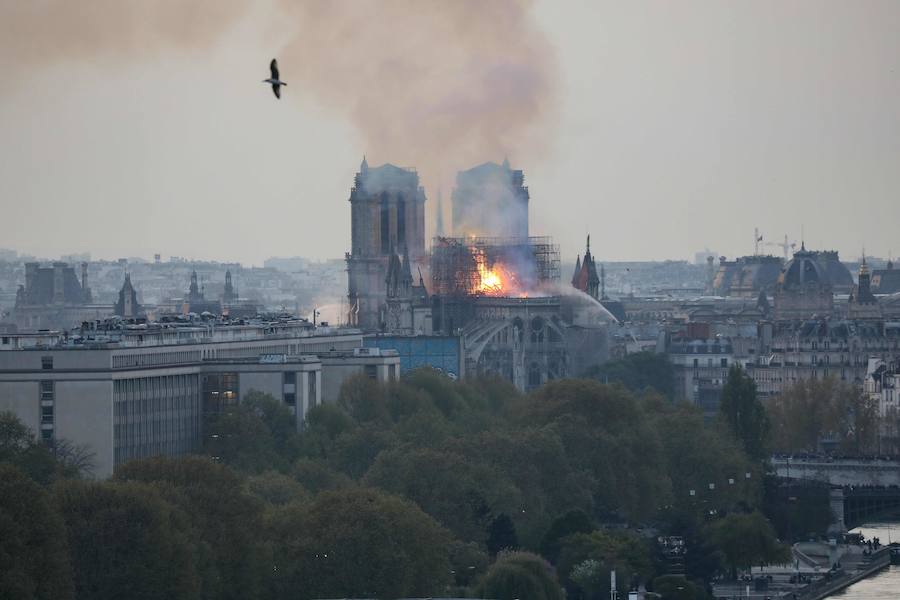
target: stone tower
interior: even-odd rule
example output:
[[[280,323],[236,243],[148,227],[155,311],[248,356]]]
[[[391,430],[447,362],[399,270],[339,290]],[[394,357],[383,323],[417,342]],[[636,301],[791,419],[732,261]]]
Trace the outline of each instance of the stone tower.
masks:
[[[365,330],[381,330],[386,323],[387,276],[391,256],[400,253],[408,256],[412,266],[418,268],[424,264],[425,252],[424,212],[425,194],[415,170],[402,168],[389,164],[370,169],[364,157],[350,194],[351,212],[351,250],[346,256],[348,272],[349,323]]]
[[[114,310],[116,315],[126,318],[134,318],[140,315],[142,310],[137,298],[137,293],[131,282],[130,274],[126,273],[123,285],[119,292],[119,297]]]
[[[225,279],[224,292],[222,298],[222,302],[225,304],[230,304],[237,301],[238,297],[233,285],[231,270],[226,270]]]
[[[529,234],[528,212],[529,196],[528,188],[524,184],[524,171],[511,169],[508,159],[501,164],[489,162],[457,174],[456,186],[452,194],[452,216],[453,236],[464,237],[472,235],[480,237],[527,238]]]

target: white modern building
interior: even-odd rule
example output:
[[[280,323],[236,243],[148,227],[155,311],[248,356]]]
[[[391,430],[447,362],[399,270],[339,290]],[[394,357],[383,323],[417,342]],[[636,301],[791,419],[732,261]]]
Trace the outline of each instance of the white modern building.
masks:
[[[295,413],[299,429],[308,410],[327,398],[336,400],[342,381],[358,372],[383,381],[399,377],[399,358],[395,352],[362,348],[362,334],[357,330],[318,328],[303,320],[243,324],[192,322],[128,325],[121,322],[96,323],[76,335],[45,339],[43,344],[7,345],[8,351],[0,351],[0,411],[10,410],[45,440],[57,438],[88,445],[95,454],[95,476],[106,477],[128,459],[162,455],[179,455],[198,450],[202,441],[203,415],[237,402],[250,391],[266,392],[285,403]]]

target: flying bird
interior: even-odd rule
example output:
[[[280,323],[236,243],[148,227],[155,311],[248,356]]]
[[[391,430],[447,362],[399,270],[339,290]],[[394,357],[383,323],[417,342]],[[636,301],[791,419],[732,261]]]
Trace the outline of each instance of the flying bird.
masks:
[[[263,82],[271,84],[275,96],[280,99],[280,87],[288,85],[284,82],[279,79],[279,72],[277,62],[277,60],[273,58],[270,64],[271,77]]]

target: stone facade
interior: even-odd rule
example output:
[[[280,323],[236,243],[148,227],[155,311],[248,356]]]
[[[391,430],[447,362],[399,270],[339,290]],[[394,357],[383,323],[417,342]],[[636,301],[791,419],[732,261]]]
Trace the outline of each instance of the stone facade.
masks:
[[[415,170],[401,168],[388,164],[372,169],[364,158],[349,197],[351,205],[351,251],[347,253],[348,281],[349,323],[371,332],[381,330],[386,326],[387,274],[391,256],[406,252],[417,269],[425,263],[425,235],[424,228],[425,194]]]

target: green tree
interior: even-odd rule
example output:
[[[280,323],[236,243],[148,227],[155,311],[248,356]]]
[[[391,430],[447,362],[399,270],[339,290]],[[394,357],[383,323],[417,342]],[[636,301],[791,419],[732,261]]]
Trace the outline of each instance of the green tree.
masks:
[[[538,556],[525,552],[516,552],[501,554],[482,579],[478,587],[480,597],[501,600],[516,600],[520,599],[539,600],[563,600],[564,595],[551,566]]]
[[[6,462],[16,466],[35,481],[42,484],[48,484],[60,476],[75,475],[71,471],[64,469],[45,445],[37,441],[34,434],[13,412],[3,411],[0,415],[0,462]]]
[[[455,585],[464,593],[471,586],[485,573],[489,565],[489,558],[479,545],[473,542],[465,543],[454,539],[449,546],[449,556]]]
[[[292,471],[292,475],[296,481],[312,494],[316,494],[322,491],[335,490],[353,486],[353,482],[349,477],[333,469],[326,462],[302,458],[296,461]]]
[[[365,423],[374,422],[383,423],[390,419],[386,401],[386,387],[365,375],[361,374],[350,377],[344,381],[341,387],[337,403],[339,407],[359,423]]]
[[[757,505],[761,497],[761,475],[759,466],[749,460],[740,441],[735,438],[723,423],[705,423],[701,412],[695,407],[687,405],[664,406],[654,417],[655,425],[665,450],[666,471],[672,486],[672,499],[671,506],[674,510],[694,512],[700,514],[708,510],[729,510],[736,506],[744,507]],[[710,483],[715,486],[714,490],[709,489]]]
[[[263,502],[245,491],[244,482],[239,475],[227,467],[203,457],[193,456],[178,459],[170,458],[155,458],[128,462],[119,468],[114,477],[117,481],[134,481],[157,484],[169,500],[185,512],[194,528],[197,543],[201,545],[203,560],[201,574],[203,578],[202,597],[220,600],[250,600],[259,597],[268,562],[266,545],[259,535],[262,525]]]
[[[516,411],[516,418],[522,425],[553,427],[563,444],[570,468],[580,474],[580,483],[592,491],[595,512],[613,517],[641,520],[654,516],[660,506],[666,504],[670,494],[670,483],[664,470],[665,460],[658,432],[635,396],[620,386],[607,386],[591,380],[557,380],[543,386],[529,396]]]
[[[0,463],[0,598],[12,600],[65,600],[73,597],[72,569],[69,560],[64,523],[51,501],[48,493],[19,469],[8,463]]]
[[[554,565],[557,561],[561,546],[560,541],[567,536],[577,533],[590,533],[596,528],[589,516],[582,510],[576,509],[567,512],[555,519],[541,541],[540,548],[541,554]]]
[[[300,444],[294,417],[286,407],[269,395],[251,391],[242,402],[211,418],[206,427],[205,452],[211,456],[241,471],[256,473],[271,469],[285,470],[299,456]]]
[[[65,522],[68,542],[73,563],[76,596],[81,600],[125,598],[142,599],[175,598],[197,598],[200,584],[194,565],[194,548],[188,536],[189,527],[187,517],[163,499],[153,485],[135,483],[93,483],[71,481],[58,484],[56,491],[57,504]]]
[[[306,415],[303,432],[300,437],[300,450],[301,456],[311,459],[325,459],[332,453],[335,441],[343,433],[353,431],[356,427],[356,423],[345,411],[333,404],[322,404],[309,409]]]
[[[482,462],[470,461],[456,453],[430,449],[395,449],[382,452],[364,478],[364,483],[404,497],[414,502],[463,541],[486,542],[488,526],[494,515],[502,513],[513,514],[522,503],[522,492],[500,471]]]
[[[488,525],[486,545],[488,550],[491,555],[495,555],[502,551],[510,551],[517,550],[519,545],[515,525],[512,520],[508,515],[501,513],[492,519]]]
[[[590,533],[576,533],[562,539],[557,567],[562,581],[573,594],[577,595],[580,585],[573,577],[573,572],[577,566],[589,560],[596,561],[596,568],[592,567],[592,571],[598,571],[600,580],[609,582],[611,570],[616,570],[619,591],[624,592],[630,589],[630,582],[635,579],[648,580],[654,572],[650,549],[647,542],[628,532],[612,532],[597,530]]]
[[[631,354],[619,359],[615,359],[590,369],[586,376],[605,383],[619,383],[635,393],[642,393],[648,390],[655,390],[669,399],[674,398],[674,369],[666,354],[644,351]]]
[[[392,444],[393,438],[388,432],[370,425],[366,425],[343,433],[336,438],[330,457],[330,463],[337,469],[354,479],[359,479],[367,472],[381,451],[387,448]]]
[[[271,526],[274,543],[274,598],[370,597],[393,598],[407,596],[426,596],[441,592],[450,581],[451,569],[447,551],[451,541],[449,533],[410,502],[375,490],[358,488],[322,493],[307,507],[287,506],[275,515]]]
[[[753,460],[761,460],[766,457],[769,434],[769,421],[764,407],[758,399],[755,382],[743,370],[739,365],[734,364],[729,369],[727,378],[722,390],[720,409],[720,414],[733,433],[741,442],[747,455]]]
[[[821,442],[830,440],[841,453],[858,455],[877,452],[879,447],[879,420],[876,403],[867,396],[859,387],[830,378],[820,380],[812,379],[798,381],[786,389],[778,396],[770,400],[767,405],[768,413],[772,425],[775,450],[782,452],[818,452]]]
[[[706,600],[709,596],[702,586],[688,580],[684,576],[676,575],[664,575],[654,579],[652,590],[659,594],[662,600]]]
[[[577,587],[581,593],[581,598],[588,600],[592,600],[600,597],[604,590],[606,581],[604,578],[607,574],[601,563],[594,559],[586,559],[586,560],[574,566],[570,574],[570,579]]]
[[[308,502],[311,497],[308,491],[294,478],[275,471],[268,471],[259,475],[248,477],[248,486],[250,493],[272,505],[283,505],[295,502]]]
[[[708,525],[707,535],[710,541],[723,552],[726,564],[730,567],[732,577],[736,578],[738,569],[750,569],[753,565],[782,564],[790,561],[790,549],[776,538],[775,531],[767,519],[759,512],[751,513],[733,513]]]

